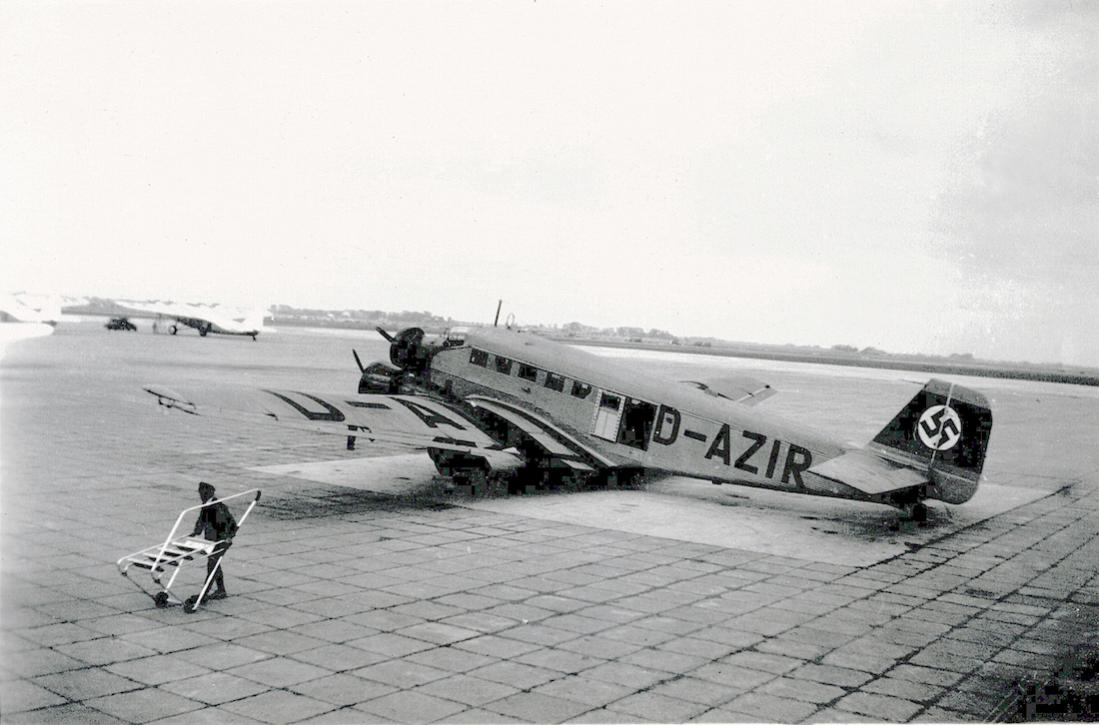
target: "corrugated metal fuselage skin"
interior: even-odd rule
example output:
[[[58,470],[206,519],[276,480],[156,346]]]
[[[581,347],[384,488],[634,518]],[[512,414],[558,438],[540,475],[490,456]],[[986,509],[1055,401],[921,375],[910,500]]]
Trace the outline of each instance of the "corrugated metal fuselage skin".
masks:
[[[438,352],[431,364],[431,381],[461,398],[478,394],[516,404],[551,421],[615,463],[710,480],[807,493],[862,499],[869,497],[855,489],[808,471],[809,467],[844,453],[845,447],[805,427],[762,410],[704,393],[689,385],[646,375],[632,367],[527,333],[495,328],[470,331],[464,346]],[[604,394],[621,398],[620,416],[632,400],[655,407],[643,447],[622,443],[622,424],[613,410],[600,409]],[[549,372],[565,378],[561,391],[546,385]],[[592,387],[583,398],[572,394],[574,381]],[[507,373],[497,370],[496,357],[513,361]],[[477,362],[473,362],[474,352],[488,353]],[[525,377],[520,377],[520,365],[528,366]]]

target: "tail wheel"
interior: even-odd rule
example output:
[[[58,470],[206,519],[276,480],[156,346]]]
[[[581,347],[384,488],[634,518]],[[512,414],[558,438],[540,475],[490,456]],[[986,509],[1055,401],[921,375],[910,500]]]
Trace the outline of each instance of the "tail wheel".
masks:
[[[197,609],[198,595],[193,595],[186,600],[183,605],[183,608],[186,613],[194,613]]]

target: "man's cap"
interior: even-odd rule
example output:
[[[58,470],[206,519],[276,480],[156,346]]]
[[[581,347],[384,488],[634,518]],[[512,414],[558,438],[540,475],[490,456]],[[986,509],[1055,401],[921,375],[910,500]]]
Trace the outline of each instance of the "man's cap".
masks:
[[[215,491],[214,486],[204,481],[199,483],[198,492],[202,495],[207,495],[205,494],[213,495]]]

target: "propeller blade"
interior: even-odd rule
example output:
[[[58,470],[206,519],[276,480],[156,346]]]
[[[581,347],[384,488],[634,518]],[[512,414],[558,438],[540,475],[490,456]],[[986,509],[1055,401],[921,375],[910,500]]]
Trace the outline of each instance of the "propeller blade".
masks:
[[[376,327],[376,331],[384,337],[388,342],[393,343],[396,339],[388,333],[381,327]]]
[[[363,366],[359,357],[356,350],[353,348],[352,350],[355,361],[360,370],[360,372],[364,372],[365,370],[364,366]]]

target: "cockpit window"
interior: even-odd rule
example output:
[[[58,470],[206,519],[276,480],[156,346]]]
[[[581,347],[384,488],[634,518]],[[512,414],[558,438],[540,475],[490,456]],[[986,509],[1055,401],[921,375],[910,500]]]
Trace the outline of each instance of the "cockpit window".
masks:
[[[557,373],[547,372],[545,383],[545,387],[554,390],[561,393],[564,389],[565,378]]]
[[[471,349],[470,358],[470,362],[471,364],[483,367],[487,367],[488,361],[488,353],[474,348],[475,349]]]
[[[512,360],[508,358],[498,356],[497,355],[495,365],[497,372],[507,375],[511,375],[512,364]]]
[[[525,364],[520,364],[518,371],[518,377],[530,381],[536,381],[537,378],[538,368]]]

